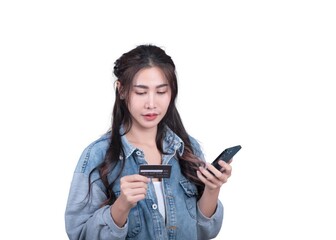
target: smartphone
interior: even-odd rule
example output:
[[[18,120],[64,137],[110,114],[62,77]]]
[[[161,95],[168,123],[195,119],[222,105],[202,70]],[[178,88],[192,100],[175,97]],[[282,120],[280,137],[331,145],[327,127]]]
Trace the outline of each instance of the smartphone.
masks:
[[[223,161],[227,162],[232,159],[235,154],[242,148],[240,147],[242,146],[239,145],[235,146],[225,149],[212,163],[213,166],[220,171],[222,167],[218,164],[219,159],[220,160],[224,160]]]

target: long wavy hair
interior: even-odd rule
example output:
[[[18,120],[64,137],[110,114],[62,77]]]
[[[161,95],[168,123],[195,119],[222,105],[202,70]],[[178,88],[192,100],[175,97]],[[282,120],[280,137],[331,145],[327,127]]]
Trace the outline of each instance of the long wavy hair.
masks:
[[[120,160],[120,156],[126,160],[121,139],[120,127],[123,126],[125,130],[124,135],[132,128],[132,118],[127,106],[129,101],[129,94],[135,74],[140,70],[145,68],[156,67],[160,68],[163,72],[168,81],[171,91],[171,99],[166,114],[158,125],[158,129],[156,139],[156,145],[161,154],[165,154],[162,145],[166,125],[184,141],[184,151],[182,155],[177,154],[177,158],[179,162],[182,173],[185,177],[195,184],[198,190],[198,199],[204,191],[204,185],[197,177],[196,172],[199,166],[205,164],[195,154],[188,135],[184,127],[177,109],[175,105],[175,101],[178,93],[178,89],[175,65],[171,57],[167,55],[163,49],[153,45],[141,45],[124,54],[114,62],[114,74],[120,83],[121,87],[115,91],[115,102],[113,108],[111,134],[110,143],[103,162],[90,173],[90,177],[94,170],[98,169],[100,178],[107,190],[107,199],[101,206],[113,204],[116,199],[116,196],[112,189],[123,170],[125,161],[121,162],[122,166],[114,179],[108,180],[109,173],[114,169]]]

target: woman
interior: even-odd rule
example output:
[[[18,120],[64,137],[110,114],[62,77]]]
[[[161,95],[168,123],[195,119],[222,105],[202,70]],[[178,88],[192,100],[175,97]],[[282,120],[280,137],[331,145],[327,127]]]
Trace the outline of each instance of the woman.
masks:
[[[82,154],[74,173],[65,214],[65,220],[67,233],[70,239],[102,240],[107,239],[139,239],[143,240],[156,239],[199,239],[203,240],[214,238],[220,230],[223,217],[223,206],[218,199],[220,188],[231,175],[231,166],[223,161],[219,163],[223,168],[219,171],[204,161],[202,152],[196,140],[187,134],[175,105],[175,101],[178,91],[175,66],[171,58],[159,47],[152,45],[142,45],[122,55],[115,63],[114,73],[117,78],[115,102],[113,112],[111,130],[87,147]],[[171,174],[169,178],[149,178],[139,174],[139,165],[171,165]]]

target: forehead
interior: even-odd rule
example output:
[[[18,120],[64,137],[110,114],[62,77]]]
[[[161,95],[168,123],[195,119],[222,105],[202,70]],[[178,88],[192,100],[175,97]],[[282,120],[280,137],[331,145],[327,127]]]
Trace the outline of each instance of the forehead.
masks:
[[[160,68],[156,67],[149,67],[151,68],[146,68],[139,70],[136,74],[133,79],[133,85],[147,85],[147,86],[164,84],[168,83],[168,81],[163,72]]]

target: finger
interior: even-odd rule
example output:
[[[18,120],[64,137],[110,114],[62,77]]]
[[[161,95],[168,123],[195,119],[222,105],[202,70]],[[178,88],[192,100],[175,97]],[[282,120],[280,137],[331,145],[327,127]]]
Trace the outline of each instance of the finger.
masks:
[[[207,163],[206,166],[207,170],[218,178],[220,178],[222,176],[222,172],[220,171],[211,164]]]
[[[219,186],[222,184],[219,178],[220,177],[223,175],[222,174],[222,173],[217,170],[217,169],[213,167],[213,171],[216,171],[216,173],[212,174],[213,173],[209,172],[210,171],[202,167],[199,167],[200,171],[204,176],[208,182],[212,182],[211,183],[216,185]],[[218,177],[215,175],[214,174],[218,174],[216,175],[220,176]]]
[[[148,186],[148,184],[143,182],[121,182],[120,187],[122,189],[133,189],[142,188],[146,190],[147,190]]]
[[[147,188],[142,187],[136,188],[129,188],[121,187],[121,196],[123,200],[124,201],[129,203],[132,205],[136,204],[137,202],[146,198]]]
[[[207,180],[207,179],[200,171],[196,171],[198,178],[207,186],[213,189],[217,188],[217,186],[211,182]]]
[[[224,171],[222,172],[218,171],[214,166],[208,163],[205,165],[207,166],[209,171],[207,172],[212,171],[209,173],[213,173],[211,175],[215,176],[215,178],[209,178],[207,179],[211,181],[218,186],[220,186],[225,183],[226,183],[231,174],[231,166],[223,161],[221,159],[222,164],[224,164],[224,168],[223,166]],[[206,177],[208,176],[207,174]]]
[[[146,195],[147,189],[145,188],[126,188],[128,189],[123,189],[123,193],[128,196],[144,195]]]
[[[123,180],[129,182],[142,182],[146,183],[150,182],[150,179],[148,177],[137,174],[132,174],[134,175],[128,175],[121,178],[121,180]]]
[[[121,201],[127,202],[132,205],[135,206],[133,205],[137,203],[137,202],[146,198],[146,194],[142,194],[130,195],[132,194],[127,195],[123,194],[125,195],[121,195],[123,196],[123,200]]]
[[[120,187],[124,189],[127,188],[131,188],[146,187],[147,189],[147,185],[149,182],[149,178],[136,174],[135,175],[131,175],[125,176],[120,179]]]
[[[232,159],[227,163],[221,160],[217,163],[222,167],[221,172],[222,172],[230,176],[232,171],[232,166],[228,163],[232,162]]]

